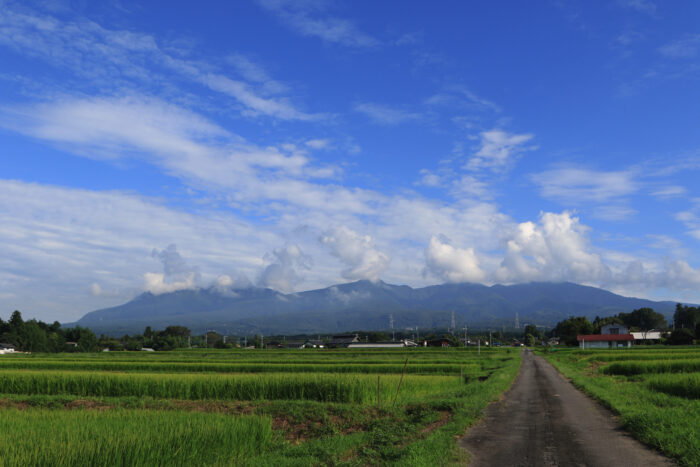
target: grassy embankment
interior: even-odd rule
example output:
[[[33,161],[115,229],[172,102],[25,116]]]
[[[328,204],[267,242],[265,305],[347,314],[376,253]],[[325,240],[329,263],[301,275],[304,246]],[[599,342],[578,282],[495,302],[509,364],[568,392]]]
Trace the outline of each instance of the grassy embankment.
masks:
[[[464,460],[454,438],[478,418],[485,406],[511,385],[520,365],[519,352],[502,350],[483,351],[481,357],[471,350],[412,349],[373,351],[195,351],[189,352],[38,355],[17,355],[0,359],[0,465],[138,465],[198,463],[204,465],[382,465],[391,464],[446,465]],[[401,382],[401,374],[407,358],[406,374]],[[378,376],[381,404],[377,399]]]
[[[683,465],[700,465],[700,349],[684,348],[650,347],[630,350],[559,350],[555,352],[546,352],[542,354],[576,385],[618,414],[624,427],[638,439],[677,460]]]

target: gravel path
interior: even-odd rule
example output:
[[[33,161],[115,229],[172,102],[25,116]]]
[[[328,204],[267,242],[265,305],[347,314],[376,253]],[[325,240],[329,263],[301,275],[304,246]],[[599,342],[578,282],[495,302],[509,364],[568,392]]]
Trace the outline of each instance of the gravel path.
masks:
[[[621,429],[613,414],[586,396],[560,375],[554,367],[541,357],[535,355],[530,351],[524,350],[522,367],[513,387],[504,395],[504,399],[489,406],[484,419],[464,436],[459,443],[471,454],[470,466],[622,466],[646,467],[675,465],[673,462],[641,444]]]

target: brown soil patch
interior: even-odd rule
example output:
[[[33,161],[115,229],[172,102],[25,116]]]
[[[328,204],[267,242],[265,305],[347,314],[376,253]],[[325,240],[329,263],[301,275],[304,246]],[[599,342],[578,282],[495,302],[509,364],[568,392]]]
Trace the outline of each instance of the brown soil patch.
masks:
[[[436,421],[431,423],[425,427],[421,430],[421,434],[424,436],[429,434],[435,430],[449,422],[452,417],[451,411],[442,411],[440,414],[440,419]]]
[[[6,398],[2,399],[0,399],[0,408],[15,408],[19,410],[23,410],[29,408],[30,404],[25,401],[12,401]]]
[[[114,405],[104,404],[95,400],[78,399],[66,403],[64,406],[67,409],[84,409],[99,410],[101,411],[114,408]]]

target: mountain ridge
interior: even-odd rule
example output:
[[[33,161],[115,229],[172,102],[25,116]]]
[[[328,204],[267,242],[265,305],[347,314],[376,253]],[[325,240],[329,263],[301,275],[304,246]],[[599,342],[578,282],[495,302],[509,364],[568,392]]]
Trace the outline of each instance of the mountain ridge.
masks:
[[[473,283],[452,283],[415,288],[409,286],[362,280],[301,292],[286,294],[270,289],[253,287],[237,289],[223,289],[215,287],[191,289],[156,295],[146,291],[125,304],[89,312],[72,325],[86,326],[98,333],[113,335],[142,332],[145,327],[160,328],[170,325],[186,326],[197,333],[212,329],[229,335],[270,334],[291,334],[350,331],[354,329],[383,330],[389,328],[389,315],[393,316],[395,328],[419,327],[424,329],[450,326],[453,311],[457,327],[513,327],[516,312],[521,322],[549,326],[570,316],[602,317],[643,307],[650,307],[671,319],[676,302],[651,300],[620,296],[604,289],[567,282],[556,283],[542,282],[508,285],[497,284],[490,286]]]
[[[171,325],[187,326],[196,333],[212,330],[231,335],[270,334],[291,334],[350,331],[354,329],[383,330],[389,328],[389,315],[393,316],[396,329],[418,326],[424,329],[450,326],[453,311],[457,327],[513,327],[516,312],[521,322],[549,326],[570,316],[602,317],[643,307],[650,307],[670,318],[677,302],[659,302],[633,297],[624,297],[603,289],[566,282],[537,282],[509,285],[496,284],[491,286],[473,283],[442,284],[416,288],[408,286],[362,280],[307,291],[284,294],[271,289],[252,287],[236,289],[223,289],[215,287],[182,290],[156,295],[146,291],[125,304],[89,312],[72,325],[86,326],[98,333],[113,335],[140,333],[147,326],[158,329]]]

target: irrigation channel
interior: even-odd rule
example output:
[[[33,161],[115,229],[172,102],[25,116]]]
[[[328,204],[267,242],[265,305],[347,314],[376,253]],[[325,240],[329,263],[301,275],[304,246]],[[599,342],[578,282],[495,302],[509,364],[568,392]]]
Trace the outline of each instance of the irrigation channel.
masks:
[[[673,462],[641,444],[621,429],[613,414],[580,392],[551,365],[541,357],[526,349],[523,353],[523,364],[512,388],[505,394],[503,399],[490,405],[481,423],[472,428],[461,441],[461,446],[470,453],[470,466],[662,466],[675,465]]]

